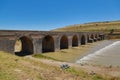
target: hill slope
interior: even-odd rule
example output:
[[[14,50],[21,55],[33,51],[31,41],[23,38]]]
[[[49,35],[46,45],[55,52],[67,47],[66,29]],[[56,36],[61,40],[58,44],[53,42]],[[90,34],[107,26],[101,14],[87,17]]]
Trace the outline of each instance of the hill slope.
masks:
[[[84,32],[91,31],[100,31],[109,32],[113,29],[116,29],[114,30],[119,29],[120,29],[120,21],[119,20],[117,21],[113,21],[99,22],[95,22],[82,24],[78,24],[64,27],[65,28],[60,28],[53,30],[56,31],[79,31],[77,32],[81,31],[83,32],[84,30]]]
[[[96,77],[100,77],[102,80],[102,76],[96,75],[95,77],[90,75],[86,72],[84,72],[82,68],[75,69],[75,68],[70,67],[70,68],[66,70],[62,70],[60,67],[61,64],[63,64],[63,62],[59,62],[47,59],[38,59],[30,56],[24,57],[20,57],[13,55],[11,55],[11,54],[0,51],[0,80],[82,80],[80,79],[89,80],[93,80],[95,78],[96,80]]]
[[[11,54],[0,51],[0,80],[61,80],[66,79],[64,80],[70,79],[70,80],[72,79],[73,80],[74,77],[77,77],[79,80],[85,77],[80,76],[82,75],[87,75],[86,77],[91,80],[93,79],[86,73],[81,70],[78,70],[81,72],[80,75],[76,76],[77,72],[76,74],[71,73],[73,72],[66,71],[62,71],[59,66],[59,65],[54,64],[53,66],[53,62],[55,61],[51,61],[46,59],[40,59],[34,58],[30,56],[24,57],[20,57],[13,55],[11,55]],[[48,63],[51,62],[51,64]]]
[[[70,68],[63,70],[59,66],[67,62],[60,62],[47,59],[38,59],[30,56],[24,57],[20,57],[7,53],[0,51],[0,80],[120,80],[119,74],[120,70],[119,68],[113,68],[109,69],[96,67],[92,66],[89,69],[89,66],[81,66],[76,64],[66,63],[70,65]],[[108,74],[108,73],[112,73],[114,71],[115,73],[113,74],[118,74],[118,76],[114,77],[114,75],[112,77],[112,74]],[[96,70],[95,73],[96,71],[95,75],[91,75],[91,70]],[[100,72],[99,70],[100,68]],[[101,74],[102,72],[102,76]],[[104,73],[106,74],[103,74]]]

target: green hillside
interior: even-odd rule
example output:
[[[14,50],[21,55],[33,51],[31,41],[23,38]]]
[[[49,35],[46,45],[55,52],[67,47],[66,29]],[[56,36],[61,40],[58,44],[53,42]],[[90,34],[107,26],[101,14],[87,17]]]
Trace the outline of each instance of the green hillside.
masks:
[[[81,24],[77,24],[68,26],[61,28],[56,29],[53,31],[73,31],[82,32],[95,31],[100,31],[109,32],[114,29],[115,30],[116,30],[120,29],[120,20],[116,21],[110,21],[100,22],[96,22]]]

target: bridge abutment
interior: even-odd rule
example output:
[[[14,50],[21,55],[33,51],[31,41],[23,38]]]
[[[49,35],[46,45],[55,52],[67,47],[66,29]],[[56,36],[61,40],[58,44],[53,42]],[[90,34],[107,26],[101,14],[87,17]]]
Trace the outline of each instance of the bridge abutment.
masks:
[[[15,54],[14,53],[14,48],[15,40],[6,38],[2,38],[4,39],[0,39],[0,49],[1,51],[5,51],[11,53]]]

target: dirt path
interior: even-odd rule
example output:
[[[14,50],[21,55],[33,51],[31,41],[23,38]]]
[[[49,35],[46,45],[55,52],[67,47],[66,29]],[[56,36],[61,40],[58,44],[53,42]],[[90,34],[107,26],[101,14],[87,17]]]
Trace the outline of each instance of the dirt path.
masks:
[[[116,77],[120,77],[119,74],[120,76],[120,68],[118,67],[106,66],[108,67],[102,66],[96,66],[90,65],[84,64],[86,65],[80,64],[70,63],[66,62],[62,62],[51,60],[45,59],[41,59],[35,58],[31,56],[27,56],[27,58],[37,61],[39,61],[45,64],[50,64],[48,65],[59,67],[64,64],[67,64],[71,67],[75,67],[77,69],[82,69],[90,74],[92,72],[97,73],[95,74],[99,74],[103,76],[109,76]]]
[[[63,64],[67,64],[71,66],[79,66],[79,65],[71,63],[65,62],[53,61],[55,60],[42,59],[35,58],[31,56],[26,56],[27,58],[37,61],[39,61],[45,64],[49,64],[50,65],[59,67]]]

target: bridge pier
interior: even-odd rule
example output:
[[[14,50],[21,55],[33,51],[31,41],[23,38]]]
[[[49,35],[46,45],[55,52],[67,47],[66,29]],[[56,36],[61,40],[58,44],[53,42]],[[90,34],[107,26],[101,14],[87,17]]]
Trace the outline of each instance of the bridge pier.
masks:
[[[88,43],[93,43],[94,42],[93,39],[90,38],[88,41]]]
[[[72,36],[68,36],[68,49],[71,48],[72,48]]]
[[[92,39],[90,34],[87,34],[87,43],[93,43],[93,39]]]
[[[54,50],[55,52],[60,50],[60,43],[59,36],[54,36],[54,44],[55,42],[54,46],[55,44],[55,49]]]
[[[40,38],[33,38],[33,42],[34,46],[33,44],[34,49],[32,50],[34,50],[33,53],[34,54],[42,53],[42,39]]]

